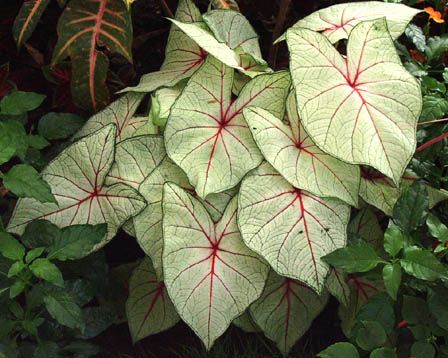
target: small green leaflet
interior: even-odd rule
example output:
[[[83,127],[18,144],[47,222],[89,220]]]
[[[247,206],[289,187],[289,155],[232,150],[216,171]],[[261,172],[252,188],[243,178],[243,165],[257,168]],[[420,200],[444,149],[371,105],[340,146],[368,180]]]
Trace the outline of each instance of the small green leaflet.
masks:
[[[163,266],[165,282],[169,294],[180,316],[203,341],[207,349],[210,349],[216,339],[221,336],[235,318],[241,315],[253,301],[261,295],[268,272],[268,266],[254,253],[245,246],[239,233],[236,220],[237,208],[237,196],[231,200],[220,221],[215,224],[205,208],[199,201],[174,184],[169,183],[164,185],[163,204],[163,235],[164,239]]]
[[[370,165],[392,179],[397,186],[415,149],[416,141],[416,127],[422,104],[421,91],[417,80],[404,69],[388,32],[385,19],[360,22],[349,35],[347,47],[347,57],[342,57],[324,36],[308,29],[298,28],[287,30],[287,41],[291,57],[290,63],[292,79],[295,88],[299,115],[306,131],[317,145],[324,151],[348,163]]]
[[[138,117],[133,117],[144,96],[143,94],[137,93],[129,93],[121,97],[113,102],[100,112],[92,116],[86,123],[74,136],[75,140],[90,134],[91,134],[107,125],[112,123],[116,125],[116,141],[119,142],[125,139],[133,136],[138,129],[147,122]]]
[[[345,163],[323,152],[314,144],[301,125],[297,112],[294,95],[289,95],[287,102],[287,115],[290,125],[285,124],[267,111],[257,107],[250,107],[242,111],[257,144],[267,161],[289,182],[296,188],[306,190],[321,197],[333,197],[338,198],[352,205],[357,206],[360,175],[359,167]]]
[[[292,347],[303,334],[307,331],[315,317],[320,313],[327,303],[328,294],[324,293],[322,296],[318,296],[313,290],[300,282],[280,276],[271,270],[265,288],[261,297],[250,306],[250,313],[256,323],[268,338],[276,342],[278,348],[283,354],[287,354]]]
[[[190,79],[182,93],[173,106],[165,130],[165,142],[168,156],[187,173],[190,181],[201,198],[205,198],[208,194],[221,192],[235,186],[249,170],[253,169],[261,163],[262,156],[254,141],[242,114],[244,108],[250,105],[260,106],[277,116],[282,117],[284,113],[284,100],[289,89],[290,81],[288,72],[280,72],[272,74],[259,75],[246,84],[235,101],[231,101],[234,70],[221,63],[210,55],[204,64]]]
[[[122,92],[126,91],[141,92],[151,92],[161,87],[169,87],[173,86],[183,79],[191,76],[201,65],[204,61],[207,55],[202,49],[179,28],[173,24],[171,28],[165,52],[165,60],[159,71],[143,75],[138,86],[125,88]],[[175,19],[184,23],[194,23],[201,20],[201,16],[200,12],[192,0],[180,0],[175,15]]]
[[[27,1],[23,3],[17,16],[15,19],[13,27],[13,36],[18,48],[20,48],[29,38],[32,34],[42,15],[50,1],[51,0],[33,0],[31,1]]]
[[[120,183],[109,186],[104,186],[105,178],[114,160],[115,130],[115,125],[108,125],[102,129],[76,142],[67,148],[48,165],[42,172],[42,177],[49,185],[58,203],[41,203],[32,198],[19,199],[8,226],[8,231],[19,234],[23,233],[26,225],[35,220],[44,219],[48,220],[60,227],[69,226],[75,224],[93,224],[108,223],[108,234],[97,248],[103,245],[113,237],[120,226],[128,219],[142,210],[146,204],[143,198],[130,186]]]
[[[4,96],[0,101],[0,114],[5,115],[22,115],[35,109],[39,107],[45,99],[47,97],[44,95],[32,92],[14,91]]]
[[[140,185],[145,179],[160,163],[164,159],[166,155],[164,147],[163,138],[159,136],[147,135],[143,136],[132,137],[121,142],[116,145],[115,161],[106,179],[106,184],[120,183],[124,183],[138,190]]]
[[[398,38],[405,30],[408,24],[414,16],[423,10],[416,9],[400,4],[386,3],[378,1],[363,1],[361,2],[355,2],[339,4],[314,12],[310,15],[298,21],[291,29],[306,28],[315,31],[320,32],[329,39],[330,43],[335,43],[342,39],[346,39],[350,34],[353,28],[362,21],[384,18],[386,19],[388,29],[393,39]],[[280,40],[284,39],[283,36]]]
[[[149,258],[145,258],[134,270],[129,281],[129,296],[126,302],[126,314],[132,338],[134,343],[150,335],[158,333],[168,329],[175,325],[180,319],[166,291],[165,284],[157,279]]]
[[[242,236],[246,245],[266,259],[278,274],[302,281],[318,292],[322,291],[329,268],[320,258],[346,245],[346,230],[349,219],[350,207],[337,199],[321,199],[307,192],[294,188],[285,180],[268,164],[264,163],[251,175],[246,177],[242,183],[239,196],[238,221]]]
[[[144,181],[139,188],[139,192],[146,200],[148,204],[146,208],[133,219],[137,240],[140,246],[147,255],[152,258],[153,265],[159,279],[163,278],[162,267],[162,252],[163,248],[162,227],[162,202],[163,186],[166,182],[170,182],[180,186],[196,197],[196,194],[191,186],[185,173],[168,158],[165,158],[161,163]],[[235,192],[231,190],[221,193],[209,195],[205,200],[199,199],[210,214],[213,221],[218,221],[221,217],[230,199],[234,196]]]

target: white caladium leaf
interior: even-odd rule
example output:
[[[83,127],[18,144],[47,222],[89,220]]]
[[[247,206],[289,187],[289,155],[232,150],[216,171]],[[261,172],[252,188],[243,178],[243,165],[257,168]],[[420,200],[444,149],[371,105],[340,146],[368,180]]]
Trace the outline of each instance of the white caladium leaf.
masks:
[[[260,327],[267,337],[275,342],[282,353],[287,354],[292,347],[297,341],[309,328],[315,317],[320,313],[327,303],[328,296],[325,292],[322,296],[317,295],[314,291],[302,283],[291,279],[279,276],[275,272],[271,270],[265,288],[261,297],[250,306],[250,312],[256,323]]]
[[[357,235],[363,239],[367,242],[376,250],[380,250],[383,246],[383,240],[384,234],[379,223],[376,215],[370,207],[366,206],[361,208],[354,218],[350,222],[348,228],[348,232]]]
[[[262,292],[268,272],[268,266],[254,253],[245,246],[239,233],[236,220],[237,204],[237,197],[231,200],[221,220],[215,225],[202,203],[174,184],[169,183],[164,185],[163,210],[163,232],[164,240],[163,263],[165,281],[168,292],[180,316],[203,341],[208,350],[216,339],[221,336],[235,318],[241,315]]]
[[[113,123],[116,127],[116,140],[117,142],[133,136],[136,130],[141,126],[145,124],[145,120],[140,117],[133,117],[144,96],[143,94],[137,93],[130,93],[121,97],[106,107],[106,108],[92,116],[86,123],[74,136],[75,140],[90,134],[91,134],[109,124]]]
[[[358,201],[358,192],[360,177],[360,171],[358,166],[347,164],[323,152],[317,147],[304,130],[297,114],[294,96],[290,95],[287,101],[288,125],[265,110],[255,107],[244,109],[243,114],[258,146],[266,159],[285,179],[295,187],[308,191],[321,197],[335,197],[341,199],[350,204],[356,206]]]
[[[250,55],[259,65],[267,65],[262,56],[258,41],[258,35],[245,17],[239,12],[231,10],[212,10],[214,11],[209,11],[202,16],[203,20],[212,32],[217,40],[222,43],[226,43],[231,49],[236,49],[240,47],[244,52],[244,53]]]
[[[320,293],[323,288],[325,279],[330,268],[320,258],[346,245],[346,230],[349,218],[350,210],[349,206],[336,199],[322,199],[292,186],[285,180],[268,164],[264,163],[251,175],[246,177],[242,183],[239,196],[238,221],[242,236],[247,246],[265,258],[274,270],[281,275],[296,279],[303,282]]]
[[[207,55],[203,50],[178,27],[173,24],[171,28],[165,52],[165,59],[159,71],[154,72],[144,75],[137,86],[125,88],[122,92],[128,91],[141,92],[151,92],[161,87],[171,87],[183,79],[191,76],[201,65],[204,61]],[[180,0],[175,15],[175,19],[184,23],[193,23],[201,21],[201,15],[199,10],[191,0]]]
[[[248,171],[258,166],[262,160],[262,156],[252,137],[251,133],[242,115],[243,109],[250,105],[259,106],[280,117],[284,114],[284,103],[290,83],[289,73],[285,72],[261,75],[256,77],[243,87],[238,98],[232,102],[231,95],[234,71],[209,55],[203,66],[192,76],[184,90],[172,108],[165,131],[166,150],[170,158],[185,171],[200,197],[203,198],[212,193],[222,192],[235,186]]]
[[[324,9],[314,12],[310,15],[300,20],[291,29],[302,28],[306,28],[315,31],[320,32],[328,38],[330,42],[335,43],[340,40],[348,38],[351,31],[359,22],[369,20],[377,19],[385,17],[389,31],[393,39],[397,39],[405,30],[408,24],[415,15],[421,12],[421,10],[409,7],[402,4],[388,3],[377,1],[365,1],[361,2],[353,2],[334,5]],[[279,39],[284,41],[284,36]]]
[[[171,19],[171,21],[185,33],[191,39],[204,50],[229,67],[244,71],[244,70],[240,65],[239,55],[226,44],[218,41],[208,30],[206,25],[202,22],[192,23],[185,23]]]
[[[415,149],[416,141],[416,127],[422,104],[420,87],[416,79],[404,69],[400,61],[389,33],[384,19],[360,22],[350,34],[347,46],[347,58],[341,56],[324,36],[311,30],[298,28],[287,30],[287,41],[291,56],[291,73],[296,92],[298,112],[306,131],[317,145],[324,151],[344,161],[354,164],[366,164],[372,166],[398,183]]]
[[[262,332],[261,331],[261,330],[254,321],[250,314],[249,313],[247,309],[245,313],[235,319],[232,323],[239,328],[244,331],[248,333]]]
[[[158,281],[149,258],[145,258],[133,271],[129,282],[129,295],[126,304],[126,314],[132,338],[134,343],[150,335],[158,333],[168,329],[175,325],[180,319],[167,293],[163,281]]]
[[[106,184],[121,183],[127,184],[137,189],[144,180],[161,162],[165,158],[166,154],[164,146],[163,137],[151,135],[147,135],[129,138],[121,142],[116,145],[115,161],[106,179]]]
[[[359,194],[362,199],[369,204],[381,210],[388,215],[392,215],[392,210],[400,194],[399,190],[390,179],[383,174],[371,168],[365,167],[361,167],[361,180]]]
[[[22,234],[27,224],[37,219],[47,219],[59,227],[63,227],[78,224],[95,224],[106,223],[108,230],[107,237],[98,247],[102,246],[113,237],[120,226],[131,217],[139,213],[144,207],[146,203],[136,190],[125,184],[120,183],[109,186],[104,185],[106,176],[113,163],[115,140],[115,125],[109,125],[82,139],[68,147],[51,162],[42,172],[42,176],[50,186],[58,203],[41,203],[36,200],[28,198],[19,200],[16,206],[8,226],[8,231],[18,234]]]
[[[163,278],[162,265],[162,252],[163,248],[162,225],[162,205],[163,185],[167,182],[172,182],[186,190],[192,195],[196,195],[193,188],[190,184],[186,175],[183,171],[168,158],[165,158],[161,163],[146,179],[140,186],[139,191],[147,201],[148,205],[142,212],[133,219],[138,243],[145,253],[151,258],[158,277]],[[214,221],[218,221],[221,217],[228,203],[235,193],[235,191],[226,191],[226,192],[210,195],[204,200],[199,199],[206,208]]]
[[[346,281],[346,276],[342,273],[331,267],[330,272],[327,278],[326,283],[326,287],[332,296],[333,296],[342,304],[346,306],[349,304],[350,294],[350,288]]]

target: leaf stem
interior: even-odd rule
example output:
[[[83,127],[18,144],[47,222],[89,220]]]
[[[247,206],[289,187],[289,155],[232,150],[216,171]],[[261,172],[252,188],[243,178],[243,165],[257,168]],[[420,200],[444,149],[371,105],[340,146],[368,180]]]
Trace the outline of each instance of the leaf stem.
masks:
[[[448,138],[448,133],[444,133],[444,134],[438,136],[434,138],[423,144],[416,149],[416,152],[419,152],[425,149],[430,146],[431,146],[441,141],[446,138]]]

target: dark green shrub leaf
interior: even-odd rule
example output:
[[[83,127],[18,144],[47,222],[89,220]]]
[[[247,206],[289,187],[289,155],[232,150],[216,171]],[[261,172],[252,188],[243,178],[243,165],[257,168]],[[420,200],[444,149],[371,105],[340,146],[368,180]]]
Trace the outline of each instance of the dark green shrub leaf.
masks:
[[[365,321],[374,321],[379,322],[388,334],[393,331],[395,320],[395,316],[394,311],[393,302],[387,293],[381,291],[380,293],[373,295],[360,309],[356,318],[358,322]]]
[[[63,352],[68,352],[70,353],[79,355],[80,357],[87,356],[93,356],[97,355],[100,351],[99,347],[89,342],[81,340],[77,340],[79,341],[73,341],[64,346],[62,349]]]
[[[441,222],[436,216],[430,213],[427,218],[426,223],[428,227],[430,234],[435,238],[436,238],[443,243],[447,241],[448,239],[448,227]]]
[[[86,325],[83,320],[81,308],[78,306],[71,295],[59,289],[55,289],[48,292],[44,298],[44,301],[47,309],[50,314],[55,320],[61,324],[70,328],[78,328],[82,331]]]
[[[85,324],[85,328],[82,335],[78,337],[80,338],[87,339],[95,337],[101,333],[114,323],[116,316],[115,312],[109,307],[95,306],[97,307],[87,307],[82,310],[83,320]]]
[[[384,249],[391,257],[395,257],[400,251],[403,248],[405,240],[405,236],[399,228],[394,224],[390,222],[388,227],[385,232],[384,237]]]
[[[49,140],[63,139],[67,138],[75,133],[85,123],[84,119],[74,114],[70,113],[56,113],[52,112],[43,116],[40,120],[38,126],[38,130],[39,134]]]
[[[425,300],[414,296],[404,295],[403,298],[402,311],[401,311],[403,319],[409,323],[415,325],[423,324],[424,325],[429,323],[434,319],[430,315],[427,304]]]
[[[21,243],[11,235],[5,232],[0,232],[0,254],[3,256],[12,260],[22,260],[25,254],[25,249]]]
[[[376,267],[380,263],[385,262],[376,253],[370,245],[360,240],[358,243],[347,247],[338,249],[322,258],[326,263],[350,273],[353,272],[366,272]]]
[[[412,345],[411,350],[411,355],[415,357],[416,358],[431,358],[435,357],[436,352],[434,347],[431,343],[427,342],[416,342]]]
[[[2,98],[0,102],[0,114],[5,115],[20,115],[26,113],[35,109],[40,106],[46,97],[46,96],[32,92],[14,91]]]
[[[409,188],[405,189],[395,205],[393,211],[393,217],[396,224],[406,233],[408,233],[416,229],[425,222],[428,211],[429,204],[427,187],[420,181],[415,181]]]
[[[27,140],[28,146],[35,149],[40,150],[50,145],[50,143],[43,137],[39,135],[28,135]]]
[[[33,358],[59,358],[60,356],[59,352],[60,353],[58,344],[54,342],[48,341],[46,342],[40,342],[35,351],[34,350]]]
[[[390,348],[386,348],[385,347],[381,348],[378,348],[371,352],[370,357],[371,358],[396,358],[396,355],[394,350]]]
[[[91,282],[83,279],[77,279],[65,281],[65,291],[69,293],[74,299],[77,304],[81,307],[91,301],[95,295],[96,290]]]
[[[59,286],[63,287],[64,281],[61,273],[57,266],[52,263],[47,259],[39,258],[34,261],[29,267],[35,276],[49,282]]]
[[[57,226],[50,222],[46,220],[37,220],[33,221],[26,226],[25,231],[21,237],[22,241],[27,248],[47,247],[51,246],[57,239],[59,235],[60,230]]]
[[[29,252],[28,252],[25,258],[26,263],[30,263],[44,252],[45,248],[44,247],[41,247],[30,250]]]
[[[26,164],[18,164],[6,173],[3,177],[4,186],[19,197],[31,197],[36,199],[43,203],[49,202],[58,203],[51,192],[50,186],[45,182],[34,168]]]
[[[422,111],[420,115],[420,120],[431,120],[444,117],[447,112],[448,114],[448,99],[434,95],[425,95],[423,98],[423,104]]]
[[[386,290],[389,295],[395,300],[397,299],[397,293],[400,286],[401,280],[401,269],[400,264],[397,263],[393,264],[388,264],[384,266],[383,271],[383,279]]]
[[[446,298],[448,297],[448,290],[440,288],[435,290],[430,293],[427,302],[429,310],[433,316],[436,320],[438,325],[444,329],[448,331],[448,306],[446,302]]]
[[[9,296],[11,299],[14,298],[20,294],[24,290],[26,285],[24,281],[20,280],[16,280],[11,286],[10,289]]]
[[[364,350],[369,351],[382,345],[385,341],[387,337],[385,332],[381,324],[375,321],[362,321],[361,323],[362,327],[358,329],[356,336],[356,342],[358,346]]]
[[[9,278],[15,276],[23,270],[26,266],[22,261],[16,261],[10,268],[7,275],[8,275]]]
[[[18,153],[24,153],[27,147],[27,142],[26,133],[23,125],[16,121],[12,120],[8,120],[4,121],[0,121],[0,165],[10,160],[14,155]]]
[[[350,343],[345,342],[341,342],[332,345],[327,348],[322,352],[318,353],[317,357],[322,358],[359,358],[359,354],[355,346]]]
[[[61,261],[78,259],[88,255],[93,249],[105,236],[107,232],[107,224],[99,224],[94,226],[90,225],[73,225],[61,229],[59,237],[50,248],[48,258],[53,259],[61,260]]]
[[[447,273],[446,269],[430,251],[415,246],[404,248],[404,257],[400,260],[402,268],[404,269],[406,273],[420,279],[430,281],[434,281],[443,277],[446,277]]]

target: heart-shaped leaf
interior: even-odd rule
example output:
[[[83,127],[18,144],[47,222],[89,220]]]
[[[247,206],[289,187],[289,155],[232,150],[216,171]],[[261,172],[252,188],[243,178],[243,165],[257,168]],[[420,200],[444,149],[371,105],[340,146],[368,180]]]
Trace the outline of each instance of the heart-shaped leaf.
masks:
[[[27,1],[23,3],[17,16],[15,19],[13,27],[13,36],[18,48],[20,48],[29,38],[32,34],[38,22],[50,1],[51,0],[34,0],[30,1]]]
[[[126,314],[132,338],[134,343],[150,335],[164,331],[175,325],[180,319],[167,293],[163,281],[158,281],[149,258],[145,258],[133,271],[129,281],[129,296],[126,302]]]
[[[107,105],[109,94],[105,82],[107,74],[108,60],[105,54],[98,49],[99,46],[105,46],[112,52],[120,54],[132,63],[132,24],[130,14],[123,0],[100,0],[96,1],[80,0],[71,0],[58,21],[58,26],[57,30],[59,38],[53,53],[52,64],[60,62],[69,56],[71,57],[72,71],[72,92],[75,103],[84,108],[88,107],[96,111]]]
[[[316,197],[309,193],[293,187],[285,180],[269,164],[265,163],[252,174],[244,179],[240,190],[238,216],[238,221],[242,236],[246,245],[266,259],[274,270],[280,274],[304,282],[318,292],[322,290],[329,268],[320,258],[346,245],[346,228],[348,223],[350,211],[349,206],[336,199],[323,199]]]
[[[284,115],[284,103],[290,83],[288,72],[280,72],[272,74],[259,75],[246,84],[235,101],[231,100],[231,95],[234,71],[210,55],[204,64],[191,78],[180,96],[172,108],[165,131],[166,150],[170,158],[186,172],[192,184],[201,198],[205,198],[208,194],[220,192],[234,187],[247,172],[260,164],[262,157],[253,139],[242,114],[243,109],[250,105],[259,106],[280,117]]]
[[[115,183],[125,183],[138,190],[140,185],[151,172],[159,165],[166,155],[163,142],[163,138],[159,136],[146,135],[144,136],[132,137],[121,142],[116,145],[115,161],[106,179],[106,184],[109,185]]]
[[[250,314],[249,313],[247,309],[245,313],[235,319],[232,323],[243,331],[248,333],[261,332],[261,330],[254,321]]]
[[[291,73],[296,92],[298,112],[306,131],[317,145],[324,151],[344,161],[354,164],[368,164],[394,180],[397,185],[415,149],[416,141],[416,127],[422,104],[420,87],[415,78],[404,69],[397,54],[384,19],[361,22],[351,31],[347,46],[347,57],[342,57],[323,35],[307,29],[299,28],[287,30],[287,41],[291,56]]]
[[[86,123],[74,136],[74,138],[79,138],[91,134],[109,124],[113,123],[116,127],[116,140],[117,142],[133,136],[138,128],[139,128],[147,121],[142,121],[142,119],[138,117],[133,117],[144,96],[143,94],[137,93],[130,93],[125,95],[124,95],[112,103],[100,112],[92,116]]]
[[[321,197],[335,197],[343,200],[352,205],[357,205],[360,174],[359,167],[347,164],[321,151],[313,142],[304,130],[297,113],[294,95],[289,95],[287,101],[288,125],[265,110],[255,107],[250,107],[242,111],[257,144],[267,161],[287,180],[295,187],[308,191]]]
[[[326,287],[331,295],[335,297],[341,304],[346,306],[349,304],[350,292],[350,288],[347,283],[345,274],[331,267],[330,272],[327,278],[326,283]]]
[[[320,313],[327,303],[328,294],[319,296],[311,289],[305,285],[297,281],[277,275],[274,271],[270,271],[265,288],[261,297],[250,306],[250,312],[255,321],[267,337],[275,342],[282,353],[287,354],[292,347],[303,334],[307,331],[315,317]]]
[[[146,208],[138,215],[133,219],[137,240],[140,246],[147,255],[151,257],[157,275],[160,279],[163,277],[162,266],[162,252],[163,248],[162,225],[162,204],[163,186],[166,182],[170,182],[180,186],[194,196],[196,196],[196,194],[191,186],[185,173],[167,157],[161,163],[146,179],[140,186],[139,191],[146,200],[148,204]],[[204,205],[214,221],[218,221],[221,217],[228,203],[235,193],[233,190],[210,195],[204,200],[197,198]]]
[[[113,237],[118,229],[126,220],[140,212],[146,204],[143,198],[131,187],[121,183],[109,186],[104,185],[105,178],[112,165],[114,158],[114,149],[115,125],[108,125],[102,129],[82,139],[68,147],[51,162],[42,172],[42,177],[49,185],[58,203],[41,203],[34,199],[28,198],[19,200],[17,204],[8,226],[8,231],[18,234],[22,234],[27,224],[36,220],[45,219],[61,227],[69,226],[75,224],[94,224],[107,223],[108,232],[102,243],[96,246],[97,248],[102,246]]]
[[[205,208],[199,201],[174,184],[169,183],[164,186],[163,208],[164,212],[163,223],[164,248],[163,255],[163,265],[165,281],[168,292],[179,314],[203,341],[208,350],[216,339],[221,336],[235,318],[242,314],[251,303],[259,297],[262,292],[269,268],[259,257],[245,246],[239,233],[236,220],[237,198],[232,199],[220,221],[215,224],[210,217]]]
[[[143,76],[137,86],[125,88],[123,91],[145,92],[151,92],[161,87],[169,87],[173,86],[181,80],[189,77],[199,68],[206,58],[206,52],[204,51],[178,27],[173,24],[171,28],[165,52],[165,60],[161,67],[160,71],[150,73]],[[199,10],[191,0],[180,0],[175,15],[175,20],[185,23],[192,23],[201,21],[201,15]]]
[[[352,30],[359,22],[381,18],[385,17],[387,21],[387,27],[393,39],[397,39],[405,30],[408,24],[415,15],[421,12],[421,10],[409,7],[402,4],[387,3],[378,1],[365,1],[361,2],[355,2],[339,4],[314,12],[310,15],[298,21],[291,29],[306,28],[315,31],[320,32],[328,38],[330,42],[335,43],[340,40],[347,38]]]

